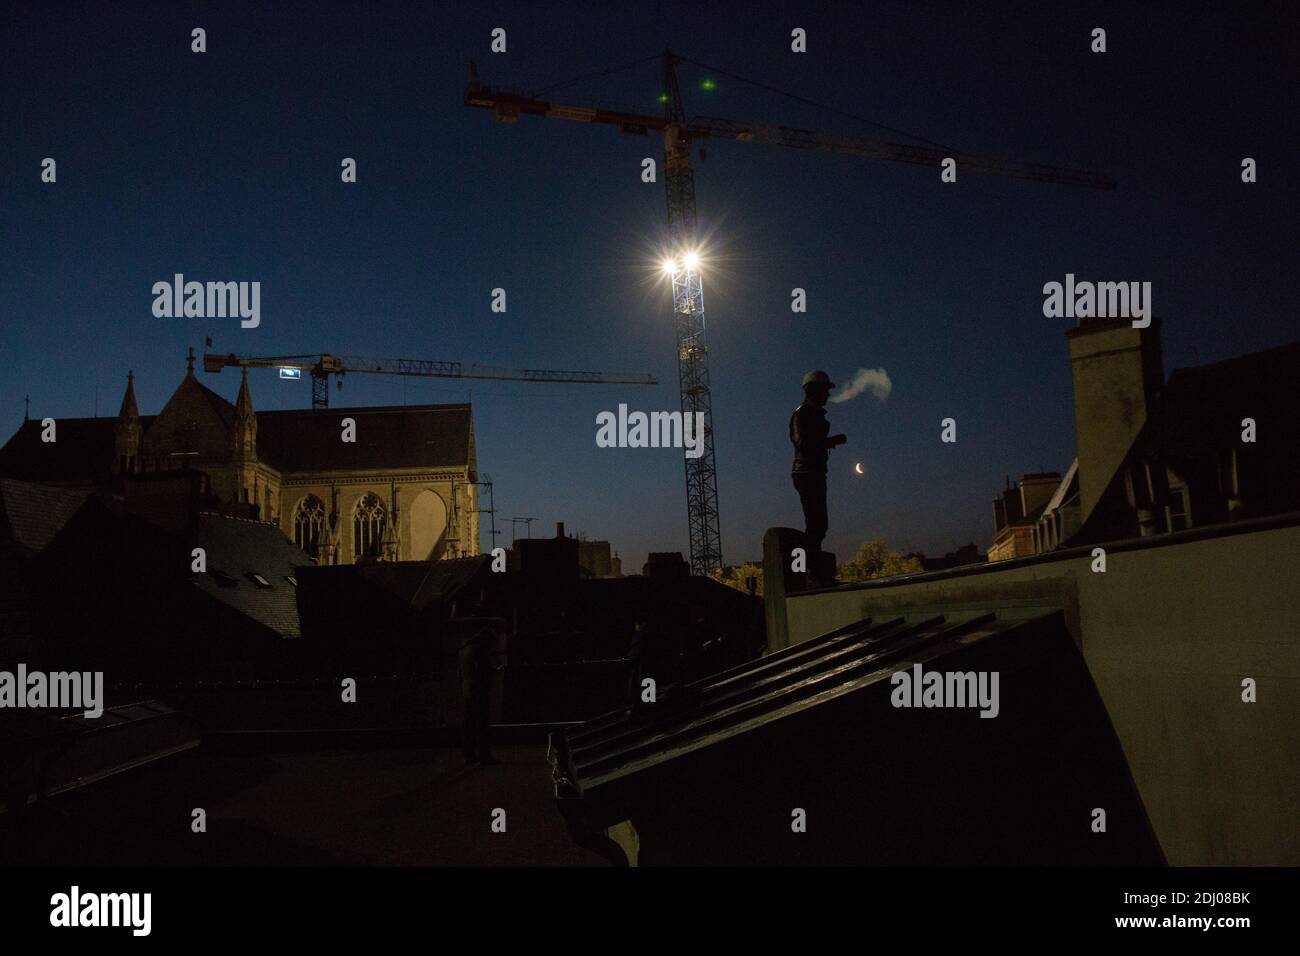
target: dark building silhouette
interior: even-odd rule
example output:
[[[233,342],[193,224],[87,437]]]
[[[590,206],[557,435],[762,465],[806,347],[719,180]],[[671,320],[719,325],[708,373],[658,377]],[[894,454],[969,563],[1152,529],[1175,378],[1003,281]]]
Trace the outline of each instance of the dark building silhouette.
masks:
[[[1154,396],[1137,435],[1106,482],[1098,502],[1072,543],[1083,544],[1125,537],[1163,534],[1212,524],[1300,511],[1300,481],[1295,477],[1300,438],[1300,342],[1203,366],[1176,370]]]
[[[923,554],[907,555],[920,561],[923,571],[932,571],[943,570],[986,561],[986,556],[975,543],[971,542],[941,556],[929,557]]]
[[[91,495],[31,565],[32,595],[44,608],[38,629],[38,657],[51,665],[104,671],[109,682],[132,680],[189,680],[277,674],[293,667],[293,646],[300,636],[295,574],[311,560],[272,525],[203,510],[205,483],[201,474],[181,472],[133,479],[122,496]],[[68,589],[75,585],[77,600],[66,600]],[[193,570],[201,560],[206,571]]]
[[[988,559],[1009,559],[1071,546],[1171,533],[1214,524],[1300,511],[1300,484],[1294,477],[1300,438],[1300,342],[1197,367],[1176,369],[1165,382],[1158,324],[1135,330],[1127,320],[1089,319],[1068,332],[1072,365],[1079,455],[1066,472],[1028,475],[994,501],[995,535]]]

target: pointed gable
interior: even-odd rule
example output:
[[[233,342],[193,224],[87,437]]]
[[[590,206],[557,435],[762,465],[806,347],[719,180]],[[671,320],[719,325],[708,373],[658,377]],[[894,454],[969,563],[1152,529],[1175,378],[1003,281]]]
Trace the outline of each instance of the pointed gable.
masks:
[[[146,432],[144,438],[144,454],[147,459],[167,459],[193,452],[198,459],[226,459],[230,454],[230,429],[235,419],[235,407],[228,401],[199,383],[192,373],[187,375]]]

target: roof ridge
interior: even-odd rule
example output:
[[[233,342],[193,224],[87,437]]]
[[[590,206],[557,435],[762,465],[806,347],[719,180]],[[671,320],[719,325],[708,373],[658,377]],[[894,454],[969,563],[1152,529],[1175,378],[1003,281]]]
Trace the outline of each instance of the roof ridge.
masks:
[[[1230,357],[1213,362],[1190,366],[1181,366],[1174,369],[1170,377],[1179,373],[1192,373],[1212,370],[1235,364],[1242,364],[1274,354],[1294,350],[1300,350],[1300,341],[1288,343]]]
[[[226,399],[214,390],[205,385],[196,378],[192,379],[198,387],[209,397],[218,401],[233,411],[235,407],[233,403]]]
[[[269,409],[256,412],[258,416],[293,415],[312,415],[320,413],[357,412],[431,411],[472,410],[471,403],[438,403],[436,404],[368,406],[313,408],[277,409]]]

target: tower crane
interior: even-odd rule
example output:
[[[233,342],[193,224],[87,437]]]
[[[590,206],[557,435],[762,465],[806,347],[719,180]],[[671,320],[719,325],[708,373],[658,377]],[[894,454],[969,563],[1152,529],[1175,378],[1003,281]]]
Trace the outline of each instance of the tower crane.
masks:
[[[286,356],[256,357],[227,354],[204,353],[204,370],[216,374],[226,367],[295,369],[308,372],[312,379],[312,408],[328,408],[329,376],[354,373],[402,376],[579,384],[619,384],[652,385],[659,384],[652,375],[636,373],[611,373],[511,368],[479,364],[468,365],[451,361],[369,357],[352,355],[342,356],[325,353]]]
[[[662,55],[664,84],[662,116],[554,102],[481,84],[472,61],[469,86],[464,101],[466,106],[492,110],[498,122],[515,123],[521,115],[619,127],[623,133],[643,135],[663,134],[670,248],[664,271],[671,277],[682,414],[704,414],[704,450],[698,458],[685,458],[691,569],[693,574],[707,574],[722,567],[719,515],[703,293],[696,222],[695,188],[690,154],[693,146],[718,139],[851,154],[871,159],[938,167],[946,160],[954,160],[961,171],[1100,189],[1113,189],[1115,181],[1098,173],[967,153],[944,148],[873,141],[785,126],[762,125],[712,117],[687,118],[676,76],[676,63],[683,62],[707,69],[714,69],[666,50]]]

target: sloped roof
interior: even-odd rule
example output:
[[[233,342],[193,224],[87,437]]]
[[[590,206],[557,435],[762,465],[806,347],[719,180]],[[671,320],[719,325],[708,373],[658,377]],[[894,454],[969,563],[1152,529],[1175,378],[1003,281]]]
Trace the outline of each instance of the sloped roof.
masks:
[[[428,571],[412,599],[413,606],[422,609],[435,599],[448,600],[469,584],[480,571],[490,563],[491,558],[487,554],[472,557],[428,562]]]
[[[470,461],[472,416],[469,404],[364,407],[360,408],[267,411],[257,412],[259,457],[285,473],[341,469],[365,469],[463,467]],[[356,443],[341,442],[341,419],[350,417],[356,421]]]
[[[48,485],[0,478],[0,540],[9,540],[31,552],[43,552],[86,500],[88,493],[65,489]]]
[[[63,418],[56,421],[56,441],[47,443],[41,440],[42,427],[40,420],[32,419],[24,422],[0,450],[0,475],[27,481],[48,482],[91,482],[112,472],[115,440],[114,431],[115,416],[95,418]],[[147,428],[156,416],[143,416],[140,420],[143,428]]]
[[[204,385],[195,378],[189,377],[187,381],[192,380],[200,392],[228,428],[233,423],[235,416],[235,406],[218,393]]]
[[[565,731],[567,766],[558,767],[578,795],[716,744],[845,695],[888,684],[892,673],[1022,628],[1029,632],[1057,624],[1053,613],[1026,619],[1001,619],[990,613],[953,623],[940,616],[908,624],[903,618],[860,621],[665,694],[655,708],[632,713],[622,709]]]
[[[1160,392],[1135,444],[1143,453],[1171,460],[1181,457],[1204,457],[1240,444],[1243,418],[1256,420],[1261,446],[1288,447],[1293,453],[1300,435],[1300,341],[1204,366],[1176,369]]]
[[[208,595],[287,638],[301,637],[296,586],[289,581],[299,569],[312,564],[312,559],[286,538],[276,525],[204,512],[199,517],[196,544],[205,549],[208,573],[194,575],[192,584]],[[251,572],[259,575],[267,582],[265,587],[250,577]]]
[[[1043,515],[1059,508],[1066,499],[1069,493],[1072,484],[1077,485],[1078,463],[1077,456],[1072,462],[1057,487],[1053,495],[1043,510]]]
[[[423,610],[435,600],[448,600],[473,579],[491,561],[488,555],[465,558],[429,561],[376,562],[354,565],[321,566],[307,571],[303,576],[322,582],[335,582],[333,586],[336,592],[339,578],[364,581],[417,610]]]
[[[256,412],[258,427],[258,458],[285,474],[328,470],[466,467],[472,460],[472,410],[469,404],[448,404]],[[27,420],[0,450],[0,475],[25,481],[94,483],[113,473],[116,417],[58,419],[56,443],[41,442],[41,421]],[[203,397],[228,429],[236,411],[229,401],[196,381],[190,387]],[[341,442],[341,419],[347,416],[356,420],[356,443]],[[158,416],[140,416],[141,428],[146,434]]]

